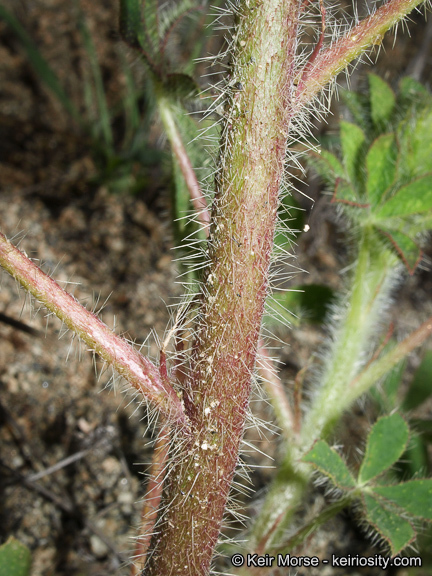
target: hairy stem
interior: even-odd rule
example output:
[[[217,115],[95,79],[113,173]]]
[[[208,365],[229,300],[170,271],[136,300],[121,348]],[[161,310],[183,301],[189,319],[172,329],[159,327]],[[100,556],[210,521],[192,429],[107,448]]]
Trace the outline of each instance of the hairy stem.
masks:
[[[217,541],[231,483],[237,463],[240,442],[242,437],[258,343],[262,315],[268,287],[268,274],[277,212],[279,187],[283,172],[293,84],[294,58],[296,46],[298,4],[296,0],[255,0],[247,3],[248,10],[238,15],[239,25],[236,35],[236,63],[234,74],[236,80],[222,138],[222,152],[217,178],[217,187],[212,213],[207,279],[191,361],[190,374],[184,393],[184,402],[195,436],[181,462],[175,461],[168,477],[165,500],[169,505],[160,521],[159,532],[154,538],[146,574],[201,576],[208,573],[214,547]]]
[[[315,440],[328,435],[343,413],[351,406],[353,399],[347,395],[347,387],[369,356],[372,345],[379,333],[379,323],[387,306],[394,283],[395,271],[398,265],[397,257],[381,246],[375,250],[373,246],[377,239],[366,231],[360,241],[358,258],[348,301],[341,303],[342,320],[333,337],[330,360],[323,375],[321,387],[313,400],[302,430],[302,447],[306,452]]]
[[[351,29],[351,31],[335,42],[329,47],[321,51],[310,64],[306,64],[304,71],[299,74],[300,80],[297,90],[295,102],[296,111],[299,111],[319,93],[323,87],[329,83],[337,74],[343,70],[354,60],[372,46],[381,44],[384,34],[415,8],[424,2],[424,0],[390,0],[373,13]]]
[[[82,339],[86,344],[107,362],[113,366],[117,371],[172,423],[183,428],[187,428],[187,420],[181,403],[174,389],[161,380],[158,370],[154,364],[143,356],[125,340],[118,336],[101,321],[96,315],[86,309],[72,296],[64,290],[50,277],[39,268],[23,253],[10,243],[3,234],[0,234],[0,265],[8,271],[20,284],[51,311]]]
[[[146,492],[143,503],[141,514],[140,533],[137,538],[133,560],[130,572],[130,576],[139,576],[144,568],[145,561],[155,523],[157,519],[157,515],[162,496],[164,474],[165,474],[169,455],[170,433],[169,429],[162,427],[158,434],[154,449]]]

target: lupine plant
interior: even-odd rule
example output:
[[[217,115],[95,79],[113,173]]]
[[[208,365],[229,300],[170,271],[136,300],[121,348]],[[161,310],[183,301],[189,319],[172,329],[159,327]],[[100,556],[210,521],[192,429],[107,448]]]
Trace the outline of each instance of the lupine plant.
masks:
[[[264,380],[281,432],[281,456],[275,478],[245,538],[227,552],[262,556],[290,552],[315,528],[353,501],[360,501],[367,521],[389,545],[391,554],[397,554],[416,538],[415,521],[432,519],[432,482],[418,478],[399,484],[387,472],[409,446],[409,427],[398,412],[382,416],[370,431],[360,469],[352,472],[338,452],[330,446],[336,424],[353,403],[389,373],[432,333],[432,318],[398,344],[381,335],[383,312],[404,266],[412,274],[418,263],[425,232],[431,228],[432,185],[428,162],[432,149],[431,95],[409,79],[401,85],[398,98],[382,80],[371,75],[369,97],[351,96],[350,106],[355,124],[341,124],[341,153],[310,151],[310,161],[332,189],[333,201],[349,224],[353,261],[349,282],[336,307],[330,343],[310,401],[301,406],[302,373],[296,381],[293,392],[286,398],[261,333],[265,302],[271,291],[270,273],[282,191],[288,189],[289,166],[298,161],[293,145],[306,139],[308,112],[324,113],[326,106],[320,95],[338,74],[366,51],[381,43],[384,33],[422,3],[418,0],[391,0],[374,9],[365,19],[340,22],[325,3],[293,0],[243,0],[219,9],[220,20],[231,21],[231,39],[223,57],[230,73],[217,88],[212,112],[220,115],[220,144],[214,176],[214,188],[205,194],[193,170],[198,167],[180,131],[179,109],[195,88],[189,77],[171,71],[164,56],[169,36],[181,14],[197,7],[193,2],[179,2],[174,20],[155,1],[125,0],[120,3],[120,31],[126,42],[140,53],[149,73],[178,171],[197,213],[199,288],[187,294],[161,349],[159,365],[150,361],[74,299],[1,234],[0,263],[17,281],[125,378],[158,417],[159,432],[132,572],[153,575],[205,575],[210,571],[237,465],[255,372]],[[295,517],[317,470],[338,490],[339,498],[309,524],[299,528]],[[316,43],[302,45],[312,21],[316,27]]]

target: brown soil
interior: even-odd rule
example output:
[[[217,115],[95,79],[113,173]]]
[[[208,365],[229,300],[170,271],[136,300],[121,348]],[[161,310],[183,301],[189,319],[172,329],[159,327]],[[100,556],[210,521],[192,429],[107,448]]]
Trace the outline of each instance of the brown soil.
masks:
[[[3,273],[0,295],[0,472],[1,476],[0,543],[12,534],[31,548],[33,559],[32,576],[68,576],[127,575],[125,564],[131,552],[144,489],[143,477],[151,454],[148,445],[153,433],[147,430],[145,412],[121,393],[123,386],[64,331],[57,320],[48,317]],[[144,342],[153,329],[148,345],[150,357],[155,358],[169,318],[167,307],[181,294],[172,252],[169,180],[159,164],[148,168],[145,185],[134,197],[127,193],[113,194],[97,180],[97,167],[88,140],[40,83],[12,32],[0,21],[0,229],[90,308],[104,305],[103,321],[136,342]],[[87,57],[77,26],[77,5],[66,0],[2,0],[2,5],[14,11],[56,73],[77,107],[83,110],[83,71]],[[311,231],[300,239],[298,265],[310,273],[307,279],[339,288],[343,254],[326,200],[319,200],[310,218]],[[102,67],[108,104],[114,106],[126,82],[119,53],[133,63],[134,55],[122,49],[116,34],[116,3],[100,0],[80,2]],[[404,286],[396,319],[396,333],[401,335],[416,327],[431,309],[432,281],[427,266]],[[376,553],[353,528],[350,517],[344,517],[310,541],[307,553],[328,556],[331,550],[348,553]],[[284,382],[290,382],[323,338],[323,331],[306,326],[284,337],[289,344],[281,348]],[[412,27],[414,40],[401,34],[392,53],[390,38],[384,42],[388,51],[379,61],[379,71],[392,81],[404,72],[416,53],[425,28],[418,16],[416,27]],[[361,411],[345,443],[349,444],[362,437],[369,418]],[[271,477],[271,469],[252,474],[254,488],[262,488]],[[55,471],[43,472],[72,455],[77,459]],[[273,436],[259,449],[276,454]],[[246,458],[248,465],[262,464],[259,454]],[[430,71],[430,49],[423,75],[425,79]],[[141,76],[134,63],[134,75]]]

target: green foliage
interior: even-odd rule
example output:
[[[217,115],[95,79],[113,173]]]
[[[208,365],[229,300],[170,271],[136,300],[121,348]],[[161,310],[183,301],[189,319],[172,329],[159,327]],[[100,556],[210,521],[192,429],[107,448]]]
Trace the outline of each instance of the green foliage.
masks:
[[[365,514],[368,521],[376,530],[384,540],[388,542],[392,555],[396,555],[413,541],[415,537],[415,532],[413,526],[409,521],[402,518],[400,514],[385,507],[374,497],[364,492],[363,499],[365,510]]]
[[[313,447],[303,458],[303,462],[308,462],[314,465],[320,472],[329,477],[338,488],[345,489],[355,488],[356,484],[355,480],[344,461],[338,453],[327,444],[324,440],[319,440]]]
[[[395,366],[377,388],[372,390],[372,396],[381,410],[386,413],[400,408],[407,413],[411,412],[428,400],[432,394],[432,352],[428,350],[424,354],[421,362],[414,374],[410,384],[402,397],[401,395],[402,381],[407,363],[402,362]],[[432,443],[432,425],[430,419],[411,418],[412,434],[408,445],[399,465],[401,478],[412,477],[422,475],[431,471],[432,467],[428,453],[428,448]]]
[[[15,538],[11,537],[0,547],[0,576],[29,576],[31,568],[31,554],[29,549]]]
[[[407,445],[409,437],[409,428],[403,417],[396,413],[391,416],[380,418],[370,432],[367,443],[365,456],[362,463],[358,479],[360,483],[367,483],[379,476],[394,464],[400,457],[404,451]]]
[[[349,92],[343,96],[355,123],[343,121],[340,128],[340,144],[342,163],[331,151],[325,151],[320,155],[312,154],[310,161],[316,170],[333,189],[333,201],[341,205],[346,215],[358,229],[368,229],[374,232],[377,242],[382,242],[402,260],[409,272],[413,273],[421,257],[420,241],[422,233],[432,228],[432,181],[430,161],[432,154],[432,95],[421,85],[409,78],[402,80],[397,97],[388,84],[374,74],[369,74],[369,97]]]
[[[368,436],[365,454],[356,480],[340,455],[323,440],[316,442],[310,451],[301,460],[312,465],[329,479],[337,488],[343,492],[342,501],[348,497],[352,499],[361,499],[366,519],[389,545],[392,555],[397,554],[416,538],[413,519],[432,521],[432,479],[417,479],[397,484],[387,483],[391,479],[384,475],[398,461],[405,450],[409,439],[409,428],[402,416],[396,413],[391,415],[379,418],[372,428]]]

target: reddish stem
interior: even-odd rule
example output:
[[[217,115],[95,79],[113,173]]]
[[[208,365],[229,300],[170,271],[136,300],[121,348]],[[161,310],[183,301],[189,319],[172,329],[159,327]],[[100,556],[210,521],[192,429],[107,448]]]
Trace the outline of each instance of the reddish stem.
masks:
[[[157,367],[150,361],[144,357],[124,339],[117,335],[94,314],[86,309],[71,295],[59,286],[56,282],[33,263],[28,257],[9,242],[4,235],[0,233],[0,264],[27,290],[68,326],[72,330],[93,350],[106,361],[114,366],[117,372],[121,375],[149,401],[172,423],[187,429],[187,420],[181,403],[174,389],[161,380]]]
[[[312,65],[306,64],[304,72],[300,74],[301,82],[297,88],[295,108],[297,113],[309,102],[340,72],[347,67],[349,63],[366,51],[369,47],[380,44],[386,31],[417,7],[424,0],[391,0],[379,8],[376,12],[363,20],[349,32],[326,49],[320,52],[313,61]]]
[[[158,435],[153,454],[151,467],[148,482],[141,513],[140,534],[137,538],[136,546],[134,556],[135,561],[131,566],[130,576],[138,576],[142,571],[144,567],[147,553],[158,512],[163,490],[163,482],[168,460],[170,439],[169,438],[169,432],[166,427],[160,430]]]

